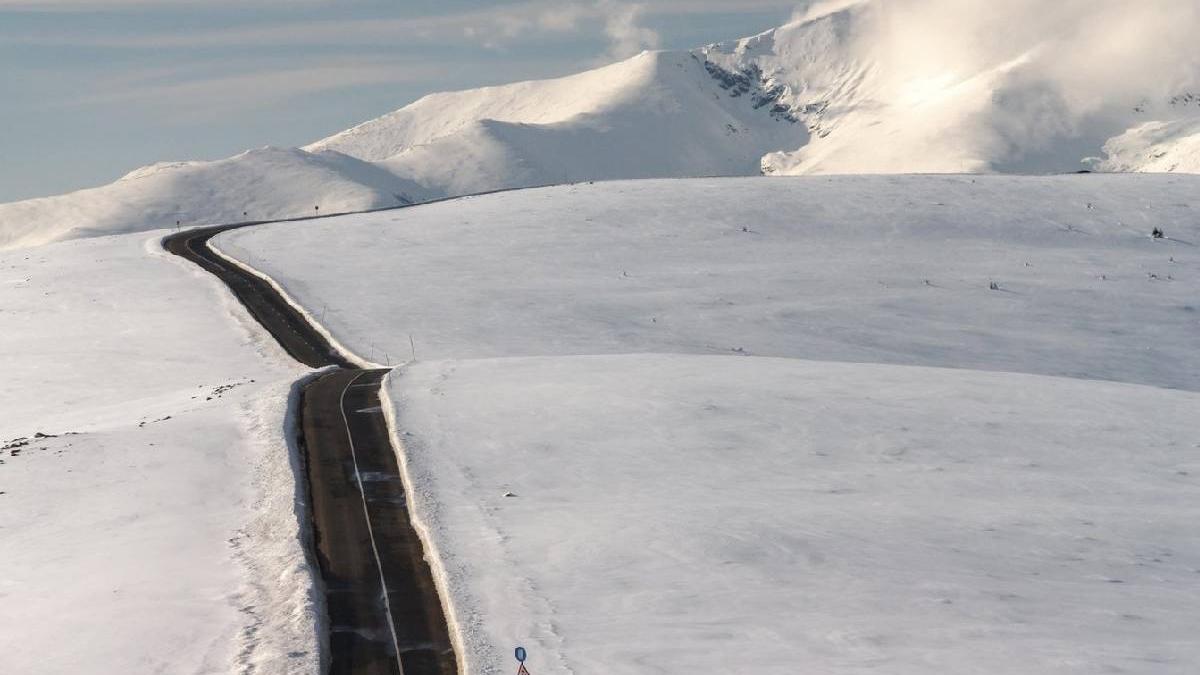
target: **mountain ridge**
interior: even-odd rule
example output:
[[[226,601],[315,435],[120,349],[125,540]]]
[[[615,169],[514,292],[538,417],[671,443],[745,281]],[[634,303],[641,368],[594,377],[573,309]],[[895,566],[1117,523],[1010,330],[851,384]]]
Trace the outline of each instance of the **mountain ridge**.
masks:
[[[950,67],[936,60],[896,60],[882,32],[894,19],[880,0],[860,0],[832,5],[755,35],[679,51],[648,51],[619,62],[564,77],[427,95],[401,108],[296,149],[265,148],[210,162],[163,162],[136,169],[112,184],[59,196],[0,205],[0,248],[16,248],[76,237],[253,218],[266,219],[373,208],[498,189],[589,180],[663,177],[880,173],[1062,173],[1085,169],[1122,172],[1200,172],[1200,104],[1200,99],[1185,93],[1159,103],[1119,102],[1124,92],[1087,107],[1046,73],[1045,44],[1033,43]]]

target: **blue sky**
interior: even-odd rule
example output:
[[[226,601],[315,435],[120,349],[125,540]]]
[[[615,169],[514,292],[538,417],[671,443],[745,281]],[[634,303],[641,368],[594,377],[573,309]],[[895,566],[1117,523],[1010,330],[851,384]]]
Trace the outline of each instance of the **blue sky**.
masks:
[[[0,0],[0,158],[0,202],[47,195],[110,182],[129,170],[155,161],[218,158],[261,145],[299,146],[401,106],[429,92],[567,74],[651,48],[682,48],[755,33],[785,22],[801,2],[794,0],[646,0],[638,4],[617,0],[526,0],[491,2],[465,0]]]

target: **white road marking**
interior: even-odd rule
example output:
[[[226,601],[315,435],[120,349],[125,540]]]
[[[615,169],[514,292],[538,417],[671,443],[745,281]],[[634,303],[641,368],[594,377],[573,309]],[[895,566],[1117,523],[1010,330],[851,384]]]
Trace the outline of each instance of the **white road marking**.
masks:
[[[377,565],[389,629],[391,633],[398,667],[403,675],[403,669],[396,630],[393,622],[387,583],[384,574],[381,560],[371,524],[368,505],[363,487],[363,479],[358,466],[356,450],[353,438],[345,411],[345,397],[346,391],[370,371],[362,371],[352,379],[349,385],[343,389],[339,401],[339,407],[351,452],[355,474],[372,549]]]

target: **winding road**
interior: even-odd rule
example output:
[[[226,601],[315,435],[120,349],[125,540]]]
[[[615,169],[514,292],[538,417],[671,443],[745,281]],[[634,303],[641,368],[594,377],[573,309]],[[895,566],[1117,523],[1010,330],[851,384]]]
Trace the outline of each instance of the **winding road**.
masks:
[[[327,671],[335,675],[352,674],[452,675],[458,671],[443,609],[419,538],[410,521],[404,485],[381,406],[380,390],[387,370],[363,370],[348,361],[292,306],[262,279],[216,254],[207,243],[220,232],[264,223],[250,222],[188,230],[163,239],[164,248],[199,265],[223,281],[252,315],[297,360],[313,368],[335,367],[304,387],[300,404],[299,441],[308,480],[312,537],[326,601],[328,638]]]

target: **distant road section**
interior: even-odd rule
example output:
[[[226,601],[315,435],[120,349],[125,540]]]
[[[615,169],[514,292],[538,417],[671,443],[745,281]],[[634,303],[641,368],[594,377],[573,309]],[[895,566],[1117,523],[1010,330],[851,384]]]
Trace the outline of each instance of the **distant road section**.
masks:
[[[268,284],[258,277],[232,264],[214,252],[207,244],[210,239],[221,232],[261,224],[257,222],[216,226],[190,230],[164,238],[163,245],[168,251],[194,262],[223,281],[256,320],[266,328],[294,359],[314,368],[333,366],[344,368],[356,368],[334,349],[325,338],[316,330]]]
[[[314,547],[323,582],[328,616],[328,672],[332,674],[455,675],[457,666],[444,614],[420,540],[409,519],[405,490],[381,407],[380,387],[387,370],[362,370],[350,363],[264,280],[226,261],[210,249],[206,242],[221,231],[259,224],[245,223],[191,230],[164,238],[164,249],[198,264],[221,279],[249,311],[295,359],[313,368],[337,367],[305,387],[300,407],[300,443],[307,477]]]

